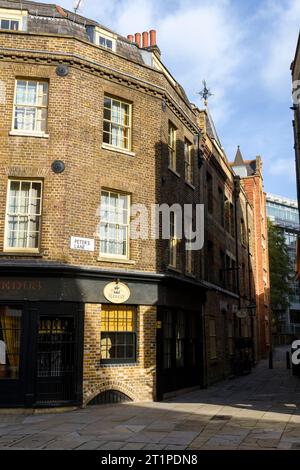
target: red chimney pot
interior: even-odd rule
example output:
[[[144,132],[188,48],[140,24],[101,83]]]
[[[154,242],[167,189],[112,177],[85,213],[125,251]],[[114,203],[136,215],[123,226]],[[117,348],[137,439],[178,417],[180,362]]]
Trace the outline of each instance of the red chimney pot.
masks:
[[[143,32],[143,48],[148,48],[149,44],[149,33],[147,32]]]
[[[134,40],[134,36],[132,35],[128,35],[127,38],[130,42],[133,42]]]
[[[150,30],[150,45],[151,47],[156,46],[156,30]]]
[[[135,41],[138,45],[139,49],[141,46],[141,35],[140,33],[136,33],[135,36]]]

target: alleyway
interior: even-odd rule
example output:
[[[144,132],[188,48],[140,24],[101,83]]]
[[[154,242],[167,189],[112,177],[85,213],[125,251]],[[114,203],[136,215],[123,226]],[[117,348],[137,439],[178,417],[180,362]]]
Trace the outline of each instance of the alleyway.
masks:
[[[152,450],[211,449],[300,449],[300,378],[293,377],[285,367],[285,355],[283,349],[279,349],[275,355],[274,370],[269,370],[267,361],[261,362],[251,375],[220,383],[206,390],[193,392],[164,403],[131,403],[93,407],[81,410],[55,414],[8,414],[0,411],[0,449],[106,449],[110,450],[119,449],[127,450],[136,449]]]

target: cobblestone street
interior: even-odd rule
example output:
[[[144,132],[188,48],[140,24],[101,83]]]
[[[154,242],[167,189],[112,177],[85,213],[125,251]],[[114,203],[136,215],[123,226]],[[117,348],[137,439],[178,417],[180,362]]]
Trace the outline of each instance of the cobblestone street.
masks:
[[[25,449],[70,449],[143,450],[254,449],[300,449],[300,379],[292,376],[284,365],[284,350],[280,349],[275,355],[274,370],[268,370],[268,361],[262,361],[250,375],[220,383],[206,390],[192,392],[163,403],[130,403],[99,406],[56,414],[32,414],[0,412],[0,450]]]

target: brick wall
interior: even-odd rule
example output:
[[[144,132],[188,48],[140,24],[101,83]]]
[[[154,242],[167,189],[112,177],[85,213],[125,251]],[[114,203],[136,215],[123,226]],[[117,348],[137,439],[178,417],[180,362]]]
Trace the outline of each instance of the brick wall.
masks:
[[[152,401],[156,395],[156,307],[139,306],[137,310],[137,336],[138,340],[137,349],[137,363],[133,365],[100,365],[101,305],[91,304],[85,304],[85,311],[84,352],[83,399],[83,403],[86,404],[102,392],[109,390],[114,390],[119,391],[125,394],[135,401]]]

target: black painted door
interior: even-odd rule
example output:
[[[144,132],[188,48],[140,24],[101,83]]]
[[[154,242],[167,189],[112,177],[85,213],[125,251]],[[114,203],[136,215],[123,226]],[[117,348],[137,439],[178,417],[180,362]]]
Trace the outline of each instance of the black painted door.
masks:
[[[36,358],[36,379],[35,404],[39,406],[52,406],[77,403],[82,385],[82,361],[80,358],[82,354],[82,327],[77,304],[48,304],[40,305],[39,309],[37,335]]]
[[[197,312],[167,309],[159,309],[158,318],[160,328],[157,331],[157,396],[158,400],[162,399],[163,394],[174,391],[195,386],[202,384],[203,376],[202,346],[201,323],[201,312]]]

